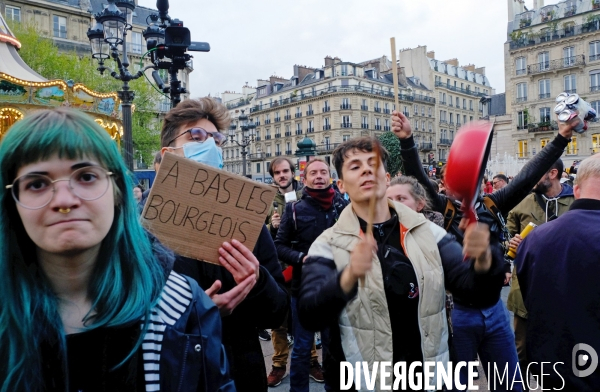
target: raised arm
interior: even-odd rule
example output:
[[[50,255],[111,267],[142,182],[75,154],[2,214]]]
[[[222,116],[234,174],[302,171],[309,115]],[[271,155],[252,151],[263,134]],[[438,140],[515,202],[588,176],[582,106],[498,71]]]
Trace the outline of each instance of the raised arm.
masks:
[[[503,188],[492,193],[489,197],[493,200],[504,216],[505,216],[527,196],[531,190],[562,154],[565,148],[570,141],[572,136],[574,127],[576,127],[580,120],[576,117],[567,123],[559,122],[559,132],[552,142],[548,144],[528,162],[508,185]]]
[[[431,201],[433,210],[444,214],[446,209],[447,201],[447,197],[442,194],[438,194],[438,190],[433,186],[421,164],[412,134],[410,122],[403,113],[394,111],[392,115],[392,130],[400,140],[401,154],[404,165],[405,174],[415,177],[420,184],[425,188],[427,195]]]

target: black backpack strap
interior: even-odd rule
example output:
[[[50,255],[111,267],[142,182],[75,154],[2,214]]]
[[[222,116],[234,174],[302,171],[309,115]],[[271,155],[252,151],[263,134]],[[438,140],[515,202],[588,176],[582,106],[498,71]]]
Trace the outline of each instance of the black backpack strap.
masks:
[[[447,199],[446,209],[444,213],[445,229],[446,231],[450,231],[449,230],[456,214],[456,206],[455,206],[450,198]]]

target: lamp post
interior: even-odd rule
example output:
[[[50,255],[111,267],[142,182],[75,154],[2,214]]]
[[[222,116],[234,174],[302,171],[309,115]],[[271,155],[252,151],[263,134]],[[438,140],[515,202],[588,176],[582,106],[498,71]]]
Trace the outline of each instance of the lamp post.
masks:
[[[87,34],[90,41],[92,52],[92,58],[98,60],[98,70],[102,75],[106,70],[110,71],[110,76],[123,82],[121,90],[117,92],[121,101],[124,133],[124,148],[125,162],[129,170],[133,171],[132,113],[131,109],[133,100],[135,96],[134,92],[130,90],[129,82],[143,76],[146,69],[154,68],[154,65],[148,66],[133,74],[128,71],[129,61],[127,54],[127,31],[132,29],[133,12],[136,6],[134,0],[108,0],[108,6],[101,12],[94,15],[96,23],[93,27],[89,29]],[[117,71],[112,69],[103,63],[111,57],[117,63]],[[121,57],[119,55],[119,46],[122,50]]]
[[[243,175],[246,176],[247,168],[246,161],[246,157],[247,153],[246,148],[254,141],[256,125],[252,122],[249,122],[248,116],[244,114],[244,110],[241,110],[241,114],[238,118],[237,123],[232,121],[228,134],[231,141],[241,147],[242,149]],[[242,138],[241,142],[237,141],[235,138],[238,125],[241,131]]]
[[[308,134],[306,134],[304,139],[298,142],[297,145],[298,149],[296,150],[295,155],[299,157],[305,156],[306,160],[305,164],[309,162],[311,156],[317,156],[316,144],[313,140],[308,137]],[[299,166],[300,168],[300,163]]]

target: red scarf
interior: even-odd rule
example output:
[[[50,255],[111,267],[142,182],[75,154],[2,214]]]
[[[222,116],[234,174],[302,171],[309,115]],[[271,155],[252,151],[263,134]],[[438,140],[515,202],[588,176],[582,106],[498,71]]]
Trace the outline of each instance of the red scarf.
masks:
[[[327,188],[321,189],[313,189],[306,187],[304,188],[305,192],[319,204],[324,210],[328,210],[332,207],[335,194],[335,191],[330,184]]]

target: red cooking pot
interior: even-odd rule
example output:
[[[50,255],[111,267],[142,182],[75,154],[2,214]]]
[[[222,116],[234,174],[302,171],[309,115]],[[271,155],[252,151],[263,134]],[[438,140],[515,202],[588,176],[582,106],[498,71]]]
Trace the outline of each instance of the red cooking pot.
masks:
[[[447,192],[458,200],[462,200],[462,209],[465,217],[472,223],[476,220],[474,205],[480,190],[481,185],[491,148],[493,123],[488,122],[473,122],[466,125],[459,130],[452,144],[448,158],[444,180]]]

